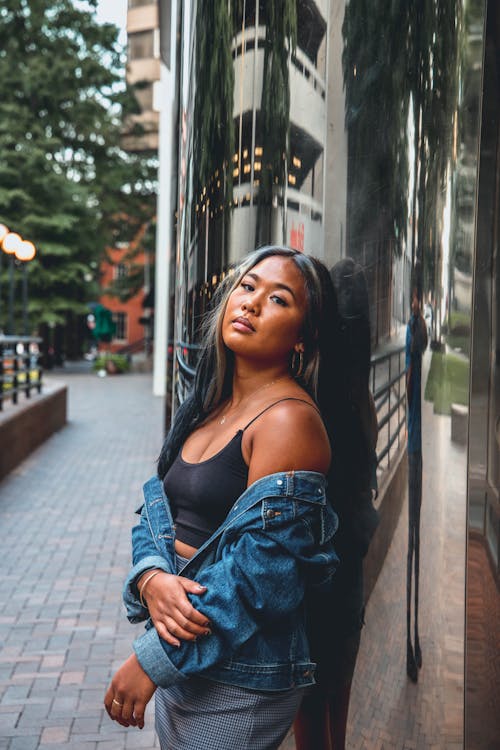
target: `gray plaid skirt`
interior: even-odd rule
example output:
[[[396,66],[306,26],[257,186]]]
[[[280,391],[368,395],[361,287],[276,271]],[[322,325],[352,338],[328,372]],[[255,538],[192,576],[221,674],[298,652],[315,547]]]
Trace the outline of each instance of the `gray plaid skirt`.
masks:
[[[277,692],[258,692],[193,676],[168,688],[158,688],[155,695],[156,729],[162,750],[277,750],[284,739],[293,721],[304,693],[303,688]],[[181,570],[186,561],[178,557],[178,570]]]

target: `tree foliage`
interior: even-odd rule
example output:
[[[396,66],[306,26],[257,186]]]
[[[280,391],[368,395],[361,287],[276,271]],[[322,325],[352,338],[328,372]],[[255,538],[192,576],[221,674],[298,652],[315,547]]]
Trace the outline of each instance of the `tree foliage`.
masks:
[[[430,228],[436,225],[437,208],[441,210],[447,167],[451,153],[453,124],[457,98],[458,70],[457,60],[461,3],[456,0],[378,0],[374,3],[363,0],[350,0],[346,10],[343,28],[344,44],[343,64],[346,93],[346,122],[349,132],[350,177],[349,182],[350,204],[349,232],[351,245],[355,248],[380,233],[379,217],[386,216],[382,230],[387,240],[396,240],[394,246],[400,249],[400,240],[406,238],[409,217],[411,213],[412,235],[410,239],[413,261],[421,261],[430,241]],[[411,171],[415,183],[408,188]],[[409,133],[413,131],[413,143],[409,142]]]
[[[0,9],[0,221],[36,244],[37,256],[29,265],[30,315],[37,324],[65,324],[70,317],[88,312],[86,303],[97,295],[97,288],[90,280],[96,280],[98,265],[106,247],[128,240],[154,209],[155,168],[149,158],[124,153],[119,146],[123,117],[138,110],[135,98],[124,82],[125,55],[117,40],[118,29],[110,24],[99,25],[95,18],[96,0],[87,0],[86,6],[75,6],[71,0],[3,0]]]

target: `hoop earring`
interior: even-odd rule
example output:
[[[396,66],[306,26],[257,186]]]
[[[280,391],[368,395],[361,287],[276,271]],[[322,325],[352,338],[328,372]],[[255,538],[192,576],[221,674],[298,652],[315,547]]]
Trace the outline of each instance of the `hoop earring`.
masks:
[[[301,351],[294,350],[292,357],[291,364],[291,371],[293,376],[297,378],[302,376],[304,367],[304,359],[303,352]],[[298,358],[298,367],[297,364],[297,356]]]

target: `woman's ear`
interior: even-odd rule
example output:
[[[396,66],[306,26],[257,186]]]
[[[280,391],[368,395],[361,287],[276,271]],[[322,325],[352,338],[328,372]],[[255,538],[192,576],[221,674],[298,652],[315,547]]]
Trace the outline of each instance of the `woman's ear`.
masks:
[[[302,341],[298,342],[297,342],[294,347],[294,351],[297,353],[304,353],[305,349],[304,345]]]

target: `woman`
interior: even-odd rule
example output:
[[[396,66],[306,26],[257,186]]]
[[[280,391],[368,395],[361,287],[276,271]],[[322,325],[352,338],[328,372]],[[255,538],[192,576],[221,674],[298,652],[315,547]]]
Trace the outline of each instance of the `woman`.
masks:
[[[372,496],[377,487],[376,468],[377,417],[369,386],[371,355],[368,288],[362,267],[349,258],[344,258],[334,266],[331,273],[341,320],[341,342],[339,347],[344,359],[345,392],[344,413],[337,413],[338,424],[342,424],[342,438],[337,447],[332,467],[332,499],[339,518],[339,529],[335,543],[341,562],[327,593],[320,596],[311,591],[307,597],[308,631],[312,657],[317,663],[316,684],[301,704],[294,727],[297,750],[344,750],[351,685],[359,646],[364,617],[363,560],[378,522],[378,515],[372,503]],[[324,618],[325,606],[338,614],[331,623]]]
[[[150,616],[149,629],[134,642],[134,653],[118,671],[106,693],[105,704],[110,717],[123,725],[143,727],[145,707],[156,689],[156,724],[162,748],[191,749],[278,748],[291,724],[305,688],[314,682],[303,619],[305,585],[319,585],[330,580],[337,559],[331,542],[337,519],[325,497],[325,477],[329,471],[336,404],[342,399],[340,365],[336,360],[337,315],[332,283],[324,266],[308,256],[283,248],[270,247],[257,250],[227,279],[207,329],[192,394],[179,409],[160,456],[158,476],[146,484],[140,524],[133,529],[134,565],[124,589],[129,618],[135,622]]]

